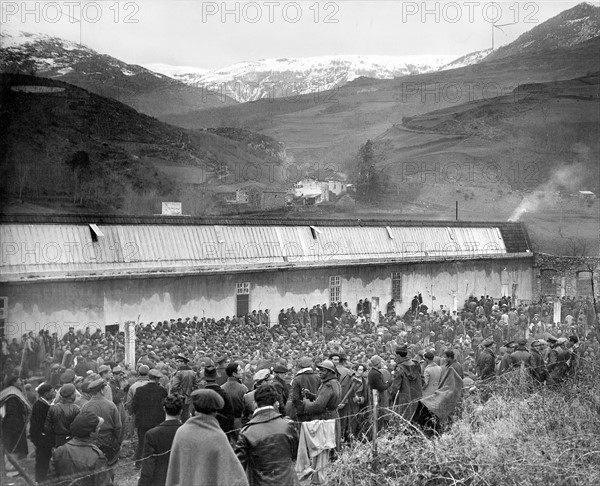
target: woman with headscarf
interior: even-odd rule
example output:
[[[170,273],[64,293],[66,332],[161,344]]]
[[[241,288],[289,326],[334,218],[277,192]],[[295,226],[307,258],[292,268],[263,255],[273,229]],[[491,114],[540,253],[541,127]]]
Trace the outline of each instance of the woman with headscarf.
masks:
[[[9,377],[5,382],[5,387],[0,392],[0,412],[2,437],[5,453],[14,455],[18,459],[24,458],[28,455],[27,436],[26,429],[30,412],[31,412],[31,406],[24,393],[21,380],[18,376]],[[19,475],[12,464],[6,459],[6,470],[9,477]]]

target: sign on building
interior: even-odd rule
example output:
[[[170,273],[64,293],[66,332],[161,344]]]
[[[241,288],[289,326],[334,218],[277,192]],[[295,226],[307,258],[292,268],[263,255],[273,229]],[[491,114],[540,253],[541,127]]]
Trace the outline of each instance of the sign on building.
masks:
[[[162,202],[162,215],[177,216],[182,216],[182,202]]]

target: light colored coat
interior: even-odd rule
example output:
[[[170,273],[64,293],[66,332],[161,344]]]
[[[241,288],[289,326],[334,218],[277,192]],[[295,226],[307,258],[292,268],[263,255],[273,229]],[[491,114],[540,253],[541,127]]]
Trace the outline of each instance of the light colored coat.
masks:
[[[226,435],[222,430],[215,416],[198,413],[197,415],[189,419],[177,431],[174,438],[167,475],[166,486],[248,486],[248,481],[244,469],[235,454]]]
[[[432,362],[425,367],[423,379],[423,397],[426,397],[432,394],[438,389],[441,378],[442,372],[442,368],[434,362]]]

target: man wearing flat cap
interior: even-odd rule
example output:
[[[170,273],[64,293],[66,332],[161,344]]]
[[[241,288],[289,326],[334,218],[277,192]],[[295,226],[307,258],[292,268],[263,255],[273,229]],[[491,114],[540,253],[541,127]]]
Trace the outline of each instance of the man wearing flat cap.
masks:
[[[70,433],[72,437],[68,442],[55,450],[52,457],[51,476],[52,484],[60,485],[81,484],[75,479],[86,477],[84,484],[96,486],[112,486],[113,482],[109,473],[106,469],[107,461],[103,452],[95,445],[93,436],[97,434],[104,421],[91,411],[79,413],[71,425]]]
[[[547,373],[546,366],[543,354],[543,350],[547,343],[543,339],[539,339],[532,342],[530,350],[531,357],[530,360],[530,372],[532,376],[535,380],[541,384],[545,382],[547,378]]]
[[[151,369],[148,374],[150,382],[145,385],[138,388],[133,399],[132,408],[135,418],[135,425],[137,429],[138,441],[135,457],[135,466],[138,470],[141,466],[140,460],[142,456],[145,434],[149,430],[161,423],[164,417],[163,400],[167,397],[168,393],[159,383],[163,375],[157,369]]]
[[[205,368],[205,373],[204,378],[206,382],[204,388],[216,392],[222,399],[224,403],[223,404],[216,416],[219,423],[223,431],[227,435],[230,440],[234,441],[234,427],[235,417],[232,400],[228,394],[216,382],[217,377],[216,368],[212,365]]]
[[[316,394],[321,383],[321,380],[318,374],[314,372],[312,359],[306,356],[299,359],[299,365],[300,368],[293,379],[291,390],[292,402],[294,406],[296,417],[299,422],[304,422],[313,420],[312,415],[305,412],[304,409],[303,399],[304,397],[303,390],[309,390],[309,393]]]
[[[135,382],[132,384],[130,386],[127,393],[127,397],[125,407],[132,414],[131,406],[132,408],[133,398],[138,388],[147,384],[149,380],[148,375],[150,368],[146,365],[140,365],[138,368],[138,376]]]
[[[272,383],[279,395],[278,396],[279,412],[282,416],[286,415],[285,407],[289,397],[290,391],[290,387],[285,378],[288,372],[288,368],[280,364],[273,367],[273,373],[274,375]]]
[[[517,346],[514,352],[510,354],[511,363],[513,369],[522,368],[530,368],[531,354],[527,347],[527,339],[521,337],[517,342]]]
[[[257,388],[263,384],[271,382],[272,376],[269,368],[264,368],[257,371],[253,376],[253,389],[244,395],[243,399],[244,403],[244,408],[242,416],[242,424],[245,425],[249,421],[257,407],[257,405],[254,399],[254,395]]]
[[[106,455],[108,467],[112,468],[110,472],[111,478],[114,478],[114,468],[119,458],[119,453],[121,445],[121,434],[122,424],[120,415],[114,403],[106,399],[103,394],[103,388],[107,385],[106,381],[101,378],[97,378],[88,385],[88,390],[91,396],[90,400],[82,406],[81,412],[90,412],[94,413],[104,420],[96,437],[96,444],[102,451]]]
[[[217,392],[211,389],[200,389],[192,392],[192,399],[196,415],[190,419],[177,430],[173,442],[167,475],[166,486],[185,486],[209,484],[233,486],[248,486],[248,481],[245,473],[216,417],[217,412],[223,408],[224,400]]]
[[[494,341],[491,337],[487,337],[481,344],[483,348],[480,353],[477,363],[478,373],[481,380],[492,379],[496,376],[495,368],[496,356],[493,350]]]
[[[48,437],[53,437],[55,447],[62,446],[66,442],[70,432],[70,425],[81,410],[75,403],[75,395],[76,389],[73,384],[67,383],[61,387],[58,394],[59,398],[58,403],[53,403],[47,413],[44,429]]]
[[[171,380],[170,394],[178,394],[184,397],[184,405],[181,417],[181,421],[184,422],[189,418],[193,408],[191,397],[192,392],[200,387],[200,381],[197,375],[188,364],[190,359],[181,354],[174,358],[178,366],[178,369]]]

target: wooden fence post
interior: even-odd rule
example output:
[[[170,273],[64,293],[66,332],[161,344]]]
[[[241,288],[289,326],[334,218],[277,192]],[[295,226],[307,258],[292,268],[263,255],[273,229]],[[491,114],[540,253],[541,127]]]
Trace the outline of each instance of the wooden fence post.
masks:
[[[378,421],[378,405],[379,393],[377,390],[373,390],[373,397],[372,401],[373,405],[372,416],[372,469],[374,473],[377,473],[378,467],[378,461],[377,457],[378,453],[377,448]]]

